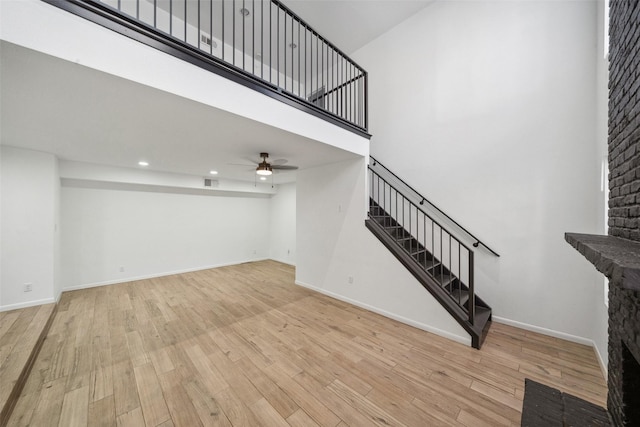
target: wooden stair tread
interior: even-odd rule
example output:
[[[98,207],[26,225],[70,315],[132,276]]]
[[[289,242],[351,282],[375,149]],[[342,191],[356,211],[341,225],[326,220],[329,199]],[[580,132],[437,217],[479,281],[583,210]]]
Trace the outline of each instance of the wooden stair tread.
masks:
[[[473,324],[469,321],[467,310],[469,298],[469,292],[456,276],[451,272],[439,261],[414,237],[379,206],[373,201],[370,205],[369,220],[365,221],[366,225],[378,238],[403,264],[414,276],[472,336],[472,344],[475,348],[479,348],[487,334],[491,317],[491,309],[476,295],[474,310],[475,314]]]

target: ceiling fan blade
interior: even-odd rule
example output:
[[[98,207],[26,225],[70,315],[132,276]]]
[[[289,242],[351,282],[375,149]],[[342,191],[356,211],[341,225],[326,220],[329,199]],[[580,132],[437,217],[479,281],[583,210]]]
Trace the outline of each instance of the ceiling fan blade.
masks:
[[[270,162],[273,165],[283,165],[289,162],[288,161],[287,159],[277,159]]]
[[[277,170],[297,170],[298,168],[297,166],[287,165],[274,165],[276,164],[272,165],[272,169]]]
[[[255,164],[245,164],[231,163],[227,163],[227,165],[236,166],[251,167],[258,166]]]

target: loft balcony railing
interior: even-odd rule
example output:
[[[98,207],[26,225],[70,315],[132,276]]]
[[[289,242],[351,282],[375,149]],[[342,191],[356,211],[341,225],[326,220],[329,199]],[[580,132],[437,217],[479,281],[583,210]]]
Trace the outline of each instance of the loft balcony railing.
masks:
[[[43,0],[157,48],[279,99],[355,132],[368,137],[367,90],[367,72],[278,0]]]

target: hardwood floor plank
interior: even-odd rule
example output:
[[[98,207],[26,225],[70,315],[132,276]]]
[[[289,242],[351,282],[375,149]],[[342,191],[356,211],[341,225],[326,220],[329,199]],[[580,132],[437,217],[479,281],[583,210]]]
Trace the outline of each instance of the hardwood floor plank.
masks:
[[[58,425],[67,427],[78,426],[86,426],[88,422],[89,392],[89,387],[85,386],[66,393],[62,404],[62,408]]]
[[[231,424],[214,396],[207,387],[205,387],[198,379],[185,384],[184,387],[192,402],[195,408],[200,420],[204,426],[218,426],[231,427]]]
[[[282,418],[286,418],[299,408],[292,398],[285,392],[262,371],[255,366],[249,359],[243,359],[236,362],[246,377],[264,397],[270,405],[279,413]]]
[[[347,402],[351,406],[358,411],[369,418],[371,423],[380,426],[399,426],[404,425],[388,413],[355,391],[351,389],[339,380],[334,380],[327,388]]]
[[[89,414],[88,412],[89,425],[97,427],[110,427],[116,425],[115,408],[114,397],[111,395],[100,400],[89,403]]]
[[[125,361],[113,365],[112,372],[113,383],[115,402],[116,415],[120,415],[131,411],[140,406],[140,404],[134,372],[133,364],[129,361]]]
[[[171,418],[155,371],[151,362],[143,365],[134,367],[135,380],[137,385],[138,394],[146,426],[156,426]]]
[[[63,377],[55,380],[48,384],[44,385],[43,391],[40,395],[37,405],[34,412],[34,416],[30,419],[30,424],[34,426],[45,425],[57,425],[59,420],[65,395],[65,390],[66,378]]]
[[[249,408],[254,414],[259,421],[261,426],[270,427],[289,427],[289,426],[285,419],[281,416],[279,412],[274,409],[264,397],[257,402],[250,406]]]
[[[203,425],[191,400],[188,394],[180,384],[176,386],[162,390],[171,415],[171,419],[176,426],[182,426],[197,427]]]
[[[496,323],[479,351],[295,285],[294,268],[272,261],[263,261],[63,293],[56,315],[9,422],[10,426],[68,425],[171,426],[349,426],[388,425],[425,426],[518,426],[526,376],[600,405],[606,402],[606,384],[592,348]],[[10,371],[15,348],[28,348],[20,338],[38,335],[30,327],[43,317],[36,308],[29,309],[30,319],[18,313],[0,313],[0,373]]]
[[[215,395],[216,402],[218,403],[231,423],[235,427],[254,427],[260,425],[259,421],[254,414],[233,391],[233,390],[229,388],[221,391]]]
[[[138,407],[130,411],[120,415],[117,418],[117,427],[139,427],[144,425],[144,420],[141,409],[142,408]]]
[[[300,408],[320,425],[325,426],[335,426],[341,421],[339,417],[335,415],[332,411],[307,392],[300,384],[295,381],[277,364],[272,365],[264,370],[278,385]]]
[[[301,409],[299,409],[286,419],[289,426],[294,427],[320,427],[320,425],[315,422],[306,412]]]

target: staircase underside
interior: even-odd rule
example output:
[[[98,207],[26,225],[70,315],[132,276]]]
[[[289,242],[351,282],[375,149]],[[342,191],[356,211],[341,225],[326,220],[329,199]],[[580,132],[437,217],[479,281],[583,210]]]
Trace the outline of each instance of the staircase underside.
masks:
[[[482,344],[491,324],[491,308],[475,295],[475,315],[472,323],[468,315],[469,300],[469,289],[451,273],[427,250],[414,239],[399,225],[376,205],[371,207],[370,218],[365,221],[365,225],[430,293],[471,336],[473,347],[479,349]]]

